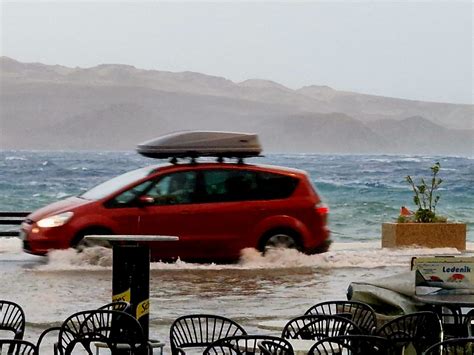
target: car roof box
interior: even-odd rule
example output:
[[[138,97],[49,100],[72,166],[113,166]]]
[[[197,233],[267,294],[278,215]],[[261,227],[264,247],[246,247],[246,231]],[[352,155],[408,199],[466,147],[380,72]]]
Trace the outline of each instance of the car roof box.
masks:
[[[206,131],[186,131],[182,132],[176,132],[147,141],[142,143],[137,146],[137,152],[147,157],[163,159],[170,158],[180,158],[208,156],[212,157],[241,158],[259,156],[262,150],[257,134],[234,132]]]

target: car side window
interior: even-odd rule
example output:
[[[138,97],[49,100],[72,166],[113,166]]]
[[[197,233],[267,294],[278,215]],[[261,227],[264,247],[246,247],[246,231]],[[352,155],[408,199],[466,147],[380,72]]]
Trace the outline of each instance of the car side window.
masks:
[[[195,192],[196,188],[196,172],[192,171],[180,172],[167,175],[158,180],[146,193],[147,196],[153,197],[156,205],[164,205],[183,204],[194,203],[196,194]]]
[[[257,199],[257,180],[256,175],[253,171],[223,170],[220,169],[216,170],[203,171],[204,193],[205,191],[204,202],[225,202],[251,200]]]
[[[132,202],[152,185],[154,181],[148,180],[130,189],[125,191],[118,195],[110,201],[109,200],[108,207],[129,207]]]
[[[276,199],[281,199],[286,198],[292,195],[298,184],[299,180],[290,176],[264,172],[258,172],[258,183],[259,199],[269,200]]]

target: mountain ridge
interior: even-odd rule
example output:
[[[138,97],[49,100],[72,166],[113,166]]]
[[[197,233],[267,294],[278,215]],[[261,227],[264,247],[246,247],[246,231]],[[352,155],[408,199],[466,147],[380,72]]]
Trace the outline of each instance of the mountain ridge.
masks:
[[[340,91],[321,85],[313,85],[294,90],[272,81],[263,79],[249,79],[237,84],[225,78],[192,72],[177,73],[153,70],[138,69],[133,66],[118,64],[105,64],[89,68],[70,68],[58,65],[33,64],[23,63],[7,57],[0,57],[0,102],[2,109],[0,113],[0,148],[80,149],[84,146],[95,149],[129,149],[141,141],[172,131],[187,129],[232,130],[254,131],[259,133],[270,151],[283,149],[294,152],[357,153],[427,153],[472,154],[472,144],[468,140],[473,137],[472,122],[473,105],[431,103]],[[25,130],[29,132],[29,140],[23,140]],[[408,136],[420,142],[407,142]],[[427,130],[424,137],[419,130]]]

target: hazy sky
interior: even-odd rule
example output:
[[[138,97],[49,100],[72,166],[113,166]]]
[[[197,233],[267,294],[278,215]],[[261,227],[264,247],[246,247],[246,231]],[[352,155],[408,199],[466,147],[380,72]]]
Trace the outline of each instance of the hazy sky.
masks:
[[[192,71],[224,77],[238,82],[251,78],[262,78],[272,80],[292,88],[315,84],[346,90],[389,96],[433,101],[473,103],[473,6],[471,1],[423,2],[357,2],[351,1],[329,2],[247,2],[239,1],[212,3],[196,2],[114,2],[70,2],[9,2],[1,1],[1,54],[22,61],[85,67],[106,63],[130,64],[140,68],[173,71]]]

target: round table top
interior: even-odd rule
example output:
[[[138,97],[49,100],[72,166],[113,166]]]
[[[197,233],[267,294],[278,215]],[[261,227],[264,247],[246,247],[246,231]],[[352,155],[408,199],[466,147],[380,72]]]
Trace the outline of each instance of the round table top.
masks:
[[[171,241],[178,241],[179,237],[175,236],[155,235],[86,235],[85,238],[92,241],[105,241],[113,243],[114,242],[131,242],[135,243],[144,242],[148,242]]]

